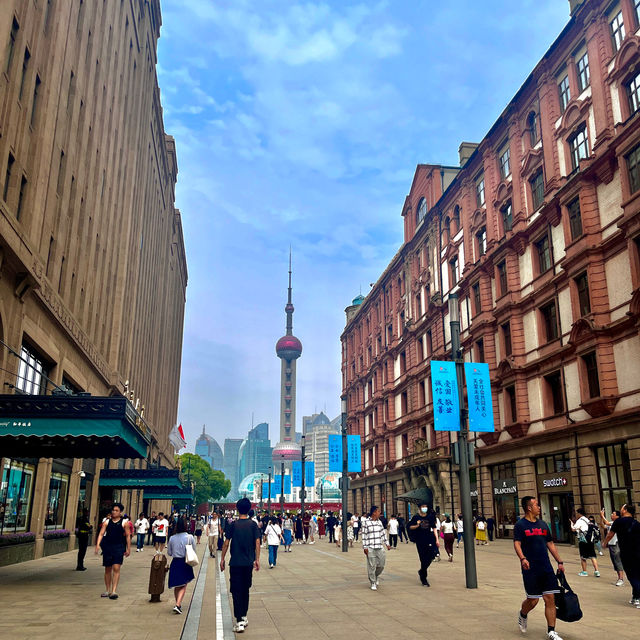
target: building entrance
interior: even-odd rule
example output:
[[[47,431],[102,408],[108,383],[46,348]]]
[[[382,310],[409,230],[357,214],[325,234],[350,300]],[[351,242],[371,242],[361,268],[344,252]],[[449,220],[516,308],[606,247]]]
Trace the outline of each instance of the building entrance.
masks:
[[[547,521],[549,525],[554,542],[566,543],[570,542],[571,533],[570,524],[570,518],[574,510],[574,501],[572,493],[549,493],[541,496],[541,505],[543,510],[542,519]]]

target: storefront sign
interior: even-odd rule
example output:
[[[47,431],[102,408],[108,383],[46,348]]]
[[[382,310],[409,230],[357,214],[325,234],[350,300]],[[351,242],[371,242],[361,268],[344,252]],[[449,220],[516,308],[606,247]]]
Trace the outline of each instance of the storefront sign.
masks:
[[[491,393],[491,386],[489,374],[489,367],[487,363],[472,363],[464,363],[468,401],[469,421],[469,430],[479,432],[495,432],[493,408]]]
[[[559,493],[572,491],[571,476],[562,474],[555,473],[557,474],[547,474],[538,477],[538,490],[541,491],[557,492]]]
[[[439,431],[460,431],[460,420],[459,399],[455,363],[448,361],[435,361],[430,361],[432,393],[434,409],[434,430]]]
[[[493,482],[493,486],[494,496],[500,496],[517,494],[517,479],[505,479],[503,480],[497,480]]]

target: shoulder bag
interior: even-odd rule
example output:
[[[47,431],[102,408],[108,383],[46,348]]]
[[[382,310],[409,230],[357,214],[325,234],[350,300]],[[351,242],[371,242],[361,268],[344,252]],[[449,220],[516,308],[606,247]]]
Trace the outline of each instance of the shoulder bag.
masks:
[[[559,583],[560,593],[555,594],[555,601],[557,618],[565,622],[572,622],[580,620],[584,615],[580,607],[578,596],[573,592],[566,579],[564,572],[558,571],[556,575]]]
[[[189,536],[188,544],[185,547],[185,561],[188,566],[194,567],[198,566],[199,560],[197,555],[192,546],[193,542],[193,537]]]

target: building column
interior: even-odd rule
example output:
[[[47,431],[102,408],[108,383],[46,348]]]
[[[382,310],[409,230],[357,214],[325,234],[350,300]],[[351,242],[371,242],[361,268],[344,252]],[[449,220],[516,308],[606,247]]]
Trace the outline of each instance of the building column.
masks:
[[[599,487],[598,470],[594,454],[590,447],[579,447],[577,451],[577,467],[579,475],[579,485],[582,496],[582,504],[578,504],[578,500],[576,500],[576,508],[582,506],[587,513],[599,513],[601,508]]]
[[[537,496],[537,490],[536,471],[534,463],[530,458],[516,460],[516,469],[518,496],[520,499],[526,495]]]
[[[632,500],[636,505],[640,500],[640,438],[635,438],[627,440],[627,449],[631,476],[632,488]]]
[[[480,478],[479,493],[482,492],[482,504],[485,513],[482,515],[490,514],[495,518],[495,507],[493,497],[493,490],[491,474],[489,467],[485,465],[480,465],[477,472]]]
[[[76,537],[75,528],[76,530],[77,511],[80,483],[80,477],[79,473],[82,469],[82,459],[74,458],[73,462],[69,485],[67,500],[67,506],[64,526],[70,533],[68,550],[70,551],[75,548]]]
[[[35,535],[35,544],[34,559],[43,557],[44,553],[44,540],[43,535],[45,524],[45,520],[49,486],[52,467],[52,458],[40,458],[37,467],[33,496],[30,528]]]

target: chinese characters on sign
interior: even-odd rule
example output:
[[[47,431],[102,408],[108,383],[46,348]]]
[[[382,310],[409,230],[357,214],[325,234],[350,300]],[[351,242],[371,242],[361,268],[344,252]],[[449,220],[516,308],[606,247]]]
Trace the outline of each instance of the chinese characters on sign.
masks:
[[[305,485],[308,487],[313,487],[315,484],[315,463],[312,461],[306,461],[305,464]]]
[[[292,461],[292,483],[293,487],[302,487],[302,465],[301,461]]]
[[[431,361],[431,380],[434,411],[434,430],[439,431],[460,431],[460,421],[459,400],[455,366],[455,362],[441,361]]]
[[[347,468],[348,472],[362,472],[361,459],[361,439],[360,435],[347,435],[347,448],[348,466]]]
[[[342,472],[342,452],[341,435],[328,435],[329,453],[329,471],[336,472]]]
[[[468,401],[469,419],[469,431],[493,432],[495,429],[493,415],[493,408],[491,394],[491,387],[489,375],[489,367],[487,363],[464,363]]]

